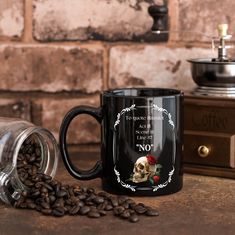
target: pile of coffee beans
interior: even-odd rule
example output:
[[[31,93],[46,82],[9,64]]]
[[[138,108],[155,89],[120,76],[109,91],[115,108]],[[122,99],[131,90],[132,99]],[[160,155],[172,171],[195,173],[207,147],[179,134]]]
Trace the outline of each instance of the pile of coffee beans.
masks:
[[[15,208],[33,209],[38,211],[45,215],[50,215],[60,217],[67,214],[73,216],[77,215],[86,216],[90,218],[99,218],[108,214],[110,214],[134,223],[139,221],[139,215],[153,216],[157,216],[160,214],[156,210],[141,203],[137,203],[133,200],[125,196],[113,196],[105,192],[95,192],[95,188],[89,188],[71,185],[66,185],[56,180],[53,180],[50,176],[40,173],[40,169],[42,160],[42,156],[40,147],[34,139],[29,138],[23,144],[19,152],[17,164],[17,169],[20,180],[28,187],[28,191],[23,191],[20,198],[14,204]]]

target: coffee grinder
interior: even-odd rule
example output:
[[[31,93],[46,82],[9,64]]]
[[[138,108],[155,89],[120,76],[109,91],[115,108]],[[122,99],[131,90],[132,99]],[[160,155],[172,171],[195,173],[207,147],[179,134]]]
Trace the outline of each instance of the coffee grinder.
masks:
[[[184,171],[190,173],[231,178],[235,178],[235,87],[235,59],[229,56],[229,52],[232,47],[231,43],[232,36],[227,33],[228,25],[222,24],[218,26],[218,37],[212,37],[212,48],[217,51],[217,58],[191,59],[188,60],[194,82],[198,85],[196,89],[189,91],[184,91],[185,95],[184,104]],[[149,14],[153,17],[154,21],[152,28],[152,32],[158,35],[168,35],[171,31],[167,31],[167,7],[154,5],[149,7]],[[165,36],[166,41],[169,36]]]

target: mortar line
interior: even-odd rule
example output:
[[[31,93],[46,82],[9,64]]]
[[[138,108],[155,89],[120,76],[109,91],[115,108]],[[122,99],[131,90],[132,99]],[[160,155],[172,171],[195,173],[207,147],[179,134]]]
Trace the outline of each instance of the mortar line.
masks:
[[[98,91],[94,93],[91,93],[91,94],[74,91],[67,91],[55,92],[35,91],[12,91],[8,90],[8,91],[1,90],[0,93],[0,99],[13,99],[11,98],[18,99],[29,98],[33,100],[34,99],[39,99],[43,98],[48,99],[46,98],[57,99],[62,99],[60,98],[67,99],[79,99],[94,98],[99,95],[100,92]]]
[[[36,41],[33,38],[33,0],[25,0],[24,5],[24,27],[22,41],[26,43],[31,43]]]
[[[109,89],[109,83],[108,85],[109,77],[109,64],[110,54],[109,56],[110,49],[108,44],[104,44],[103,60],[103,90],[105,90]]]

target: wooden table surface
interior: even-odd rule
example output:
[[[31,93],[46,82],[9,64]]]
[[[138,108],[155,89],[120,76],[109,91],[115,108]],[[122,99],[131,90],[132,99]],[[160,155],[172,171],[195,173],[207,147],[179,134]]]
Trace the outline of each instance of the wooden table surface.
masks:
[[[112,216],[108,216],[97,219],[91,219],[81,216],[67,216],[60,218],[56,218],[42,215],[36,211],[15,209],[0,203],[0,235],[23,235],[52,234],[61,235],[80,234],[89,235],[93,234],[97,235],[102,234],[122,235],[126,234],[131,235],[133,234],[138,235],[155,235],[159,234],[170,235],[187,235],[194,234],[235,235],[235,180],[186,174],[184,176],[184,186],[181,192],[167,196],[155,197],[135,197],[134,200],[158,208],[160,215],[159,217],[141,217],[139,223],[133,224]],[[60,163],[56,178],[66,183],[76,183],[80,185],[85,185],[96,188],[98,191],[102,190],[100,179],[88,181],[78,181],[72,178],[66,171],[61,161]],[[78,163],[84,168],[84,166],[90,167],[99,154],[90,152],[86,154],[82,158]]]

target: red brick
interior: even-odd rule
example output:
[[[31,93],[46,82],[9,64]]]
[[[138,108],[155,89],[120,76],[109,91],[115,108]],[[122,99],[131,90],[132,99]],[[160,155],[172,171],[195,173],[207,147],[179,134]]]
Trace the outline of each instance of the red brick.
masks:
[[[4,98],[0,98],[0,103],[1,117],[2,117],[21,118],[26,120],[31,121],[31,105],[30,101],[22,99],[16,99]]]
[[[0,46],[0,62],[1,66],[0,73],[0,90],[23,91],[44,91],[48,92],[69,91],[78,91],[86,93],[93,93],[101,90],[102,86],[103,54],[102,49],[88,49],[69,46],[25,46],[21,45],[17,46]]]
[[[110,68],[109,75],[110,73],[109,88],[126,87],[153,87],[176,88],[184,90],[192,89],[195,85],[191,77],[190,66],[186,59],[201,57],[209,57],[211,54],[211,49],[206,49],[194,48],[190,49],[182,48],[171,48],[164,46],[118,46],[112,48],[110,54]]]
[[[235,16],[234,11],[235,5],[235,1],[227,0],[220,1],[210,0],[179,0],[179,28],[181,31],[185,30],[186,31],[196,31],[191,33],[181,32],[179,40],[192,41],[210,41],[212,36],[217,36],[217,25],[223,23],[229,24],[230,32],[233,32],[235,25]],[[210,37],[203,36],[201,35],[206,33]]]
[[[38,102],[42,107],[42,126],[46,128],[51,131],[55,136],[58,140],[59,130],[60,126],[65,115],[70,109],[76,106],[81,105],[86,105],[96,107],[100,104],[98,96],[93,96],[86,98],[75,98],[71,99],[59,98],[54,100],[50,99],[44,99]],[[100,143],[100,126],[94,118],[87,115],[81,115],[72,122],[69,128],[68,135],[68,143],[73,144]]]
[[[0,36],[4,36],[17,38],[22,36],[24,25],[24,0],[2,0],[4,1],[0,1]]]
[[[44,41],[65,40],[87,40],[92,39],[116,41],[117,40],[132,40],[143,41],[141,40],[154,41],[158,39],[155,36],[151,34],[150,29],[152,25],[152,20],[148,13],[147,9],[150,4],[164,2],[161,0],[136,0],[132,1],[128,0],[117,0],[113,1],[107,0],[59,0],[34,0],[34,11],[33,15],[34,21],[34,26],[33,35],[38,40]]]

